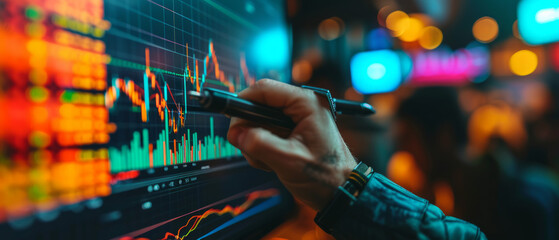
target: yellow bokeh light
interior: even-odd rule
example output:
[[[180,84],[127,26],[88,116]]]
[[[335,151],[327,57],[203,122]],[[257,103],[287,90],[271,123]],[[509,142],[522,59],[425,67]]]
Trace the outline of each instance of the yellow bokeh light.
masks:
[[[391,13],[390,13],[386,19],[386,27],[392,31],[393,36],[397,37],[402,35],[407,29],[409,26],[409,20],[410,20],[409,16],[405,13],[401,11],[395,11]]]
[[[499,31],[499,27],[497,22],[493,18],[489,17],[482,17],[475,22],[472,31],[475,38],[479,41],[483,43],[487,43],[491,42],[497,38]]]
[[[413,17],[408,19],[408,26],[399,38],[403,41],[408,42],[413,42],[417,40],[421,35],[422,30],[424,27],[424,25],[422,21],[416,18]]]
[[[439,28],[432,26],[428,26],[422,30],[419,40],[419,44],[424,48],[430,50],[437,48],[442,42],[443,38],[443,34],[441,30]]]
[[[538,56],[533,52],[529,50],[521,50],[512,55],[510,59],[509,64],[511,70],[515,75],[522,76],[526,76],[534,72],[538,65]]]

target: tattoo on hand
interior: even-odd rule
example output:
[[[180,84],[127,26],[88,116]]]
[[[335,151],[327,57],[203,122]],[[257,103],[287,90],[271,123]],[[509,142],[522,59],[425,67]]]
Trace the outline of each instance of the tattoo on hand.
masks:
[[[326,186],[336,188],[339,184],[334,176],[335,172],[334,170],[335,166],[338,162],[339,159],[337,153],[333,152],[323,156],[319,158],[321,162],[315,163],[307,163],[303,169],[303,172],[316,181]]]
[[[335,151],[330,153],[329,153],[325,155],[320,158],[321,162],[332,165],[335,165],[338,161],[338,155]]]

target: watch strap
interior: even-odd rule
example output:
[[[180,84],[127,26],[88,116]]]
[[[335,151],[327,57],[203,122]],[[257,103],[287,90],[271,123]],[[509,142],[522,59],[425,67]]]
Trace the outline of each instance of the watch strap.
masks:
[[[327,206],[323,210],[318,212],[315,218],[315,223],[325,231],[331,235],[334,230],[335,226],[344,213],[351,207],[356,200],[354,196],[341,186],[339,186],[336,191],[333,198]]]
[[[356,200],[356,196],[364,189],[372,173],[372,169],[361,161],[353,170],[345,183],[337,188],[332,199],[325,208],[318,212],[314,220],[323,230],[330,234],[332,234],[338,221],[347,210],[352,207]]]

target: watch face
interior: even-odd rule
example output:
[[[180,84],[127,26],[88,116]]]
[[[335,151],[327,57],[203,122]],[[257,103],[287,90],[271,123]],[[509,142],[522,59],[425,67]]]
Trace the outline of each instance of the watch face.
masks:
[[[353,171],[356,171],[365,176],[369,175],[373,170],[373,169],[365,164],[366,163],[360,162],[354,169]]]

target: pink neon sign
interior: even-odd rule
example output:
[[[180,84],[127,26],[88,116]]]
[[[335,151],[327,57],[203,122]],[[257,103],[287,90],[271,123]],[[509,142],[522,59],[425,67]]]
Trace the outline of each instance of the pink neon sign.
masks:
[[[552,57],[552,62],[551,60],[554,69],[557,71],[559,71],[559,43],[552,45],[551,55]]]
[[[489,50],[484,46],[476,46],[454,51],[447,49],[439,49],[431,51],[423,51],[410,54],[412,57],[413,67],[409,83],[416,85],[461,85],[472,81],[477,82],[485,80],[490,68],[490,61]]]

